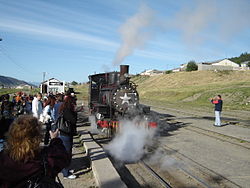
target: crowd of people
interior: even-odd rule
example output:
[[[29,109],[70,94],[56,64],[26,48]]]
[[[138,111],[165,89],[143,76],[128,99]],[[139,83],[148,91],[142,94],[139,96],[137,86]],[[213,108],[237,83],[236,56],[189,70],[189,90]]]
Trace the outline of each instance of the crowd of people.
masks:
[[[74,93],[60,94],[53,95],[51,94],[42,96],[42,94],[38,93],[34,96],[19,92],[13,96],[11,101],[9,94],[1,96],[0,131],[0,145],[2,146],[0,149],[0,187],[23,187],[28,181],[31,176],[38,173],[42,169],[40,161],[44,151],[41,147],[41,143],[43,143],[43,148],[47,148],[48,155],[49,175],[53,178],[55,178],[59,172],[62,172],[64,179],[75,179],[76,177],[69,168],[70,162],[72,157],[73,137],[76,133],[76,123],[77,119],[76,100]],[[58,127],[58,122],[61,118],[70,127],[70,131],[65,132]],[[42,125],[47,128],[43,129],[42,130]]]

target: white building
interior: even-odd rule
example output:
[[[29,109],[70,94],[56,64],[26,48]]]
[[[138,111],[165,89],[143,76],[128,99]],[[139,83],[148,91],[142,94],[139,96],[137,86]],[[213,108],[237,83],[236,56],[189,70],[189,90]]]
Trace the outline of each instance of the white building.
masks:
[[[250,61],[246,61],[241,63],[241,68],[244,70],[250,70],[250,67],[248,67],[248,64]]]
[[[230,59],[223,59],[223,60],[207,63],[198,63],[198,69],[199,71],[206,70],[214,70],[212,71],[219,70],[242,70],[239,64],[235,63],[234,62],[229,60]]]
[[[54,93],[52,94],[60,93],[64,93],[65,91],[65,83],[64,81],[60,81],[54,78],[52,78],[50,79],[45,81],[40,84],[40,92],[43,93]]]
[[[185,71],[187,69],[187,65],[189,64],[181,64],[180,67],[180,71]]]
[[[181,68],[176,68],[172,69],[172,72],[180,72],[181,70]]]
[[[17,85],[16,89],[32,89],[32,86],[27,84],[22,84],[18,86]]]
[[[163,73],[163,71],[153,70],[145,70],[144,72],[140,73],[140,75],[143,75],[146,76],[144,75],[149,76],[162,75]]]
[[[212,65],[217,66],[226,66],[233,67],[233,70],[238,70],[240,66],[239,64],[235,63],[234,62],[227,59],[225,59],[216,63],[212,63]]]

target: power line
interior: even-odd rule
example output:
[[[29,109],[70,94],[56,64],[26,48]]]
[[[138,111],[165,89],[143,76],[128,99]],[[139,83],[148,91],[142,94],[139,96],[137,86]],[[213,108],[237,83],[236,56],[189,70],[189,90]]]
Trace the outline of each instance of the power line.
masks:
[[[8,54],[4,48],[2,47],[4,46],[1,46],[0,51],[4,56],[6,56],[9,61],[17,66],[24,71],[28,73],[34,74],[34,72],[32,72],[22,66],[18,63],[10,56]]]

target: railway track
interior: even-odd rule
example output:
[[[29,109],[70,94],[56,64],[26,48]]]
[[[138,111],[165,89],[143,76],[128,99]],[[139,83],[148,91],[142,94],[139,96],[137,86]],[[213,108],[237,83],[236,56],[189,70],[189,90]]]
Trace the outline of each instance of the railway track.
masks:
[[[143,160],[137,161],[139,162],[129,163],[121,163],[112,158],[112,156],[109,156],[110,159],[117,171],[121,177],[121,178],[128,187],[134,187],[163,188],[172,188],[170,184],[165,177],[163,177],[156,172],[152,167]],[[103,143],[103,138],[99,139],[102,140],[101,143],[100,141],[99,143],[97,138],[96,140],[101,147],[104,147],[110,140],[108,142],[108,140],[104,142]]]
[[[231,187],[238,187],[240,188],[241,186],[232,181],[220,174],[212,170],[204,165],[199,163],[195,161],[191,158],[180,152],[166,145],[161,146],[166,152],[170,154],[175,153],[175,157],[177,161],[181,161],[182,162],[178,162],[177,168],[181,171],[186,174],[199,183],[200,186],[208,188],[215,187],[226,187],[224,188]]]
[[[171,183],[169,183],[165,180],[156,172],[147,164],[142,160],[140,162],[153,176],[157,179],[158,179],[161,184],[166,188],[172,188],[170,184]]]
[[[180,152],[166,145],[160,147],[166,151],[166,155],[170,155],[175,152],[176,161],[182,161],[182,163],[174,166],[175,170],[173,170],[173,167],[164,171],[155,165],[149,164],[147,160],[141,160],[137,163],[123,164],[117,163],[112,157],[111,160],[121,177],[122,180],[126,183],[128,187],[152,187],[157,188],[163,187],[168,188],[173,187],[177,188],[182,187],[205,187],[203,188],[221,187],[225,188],[232,187],[241,187],[241,186],[231,181],[225,177],[217,173],[203,165],[197,162]]]
[[[177,169],[178,173],[174,172],[174,173],[170,172],[173,170],[164,170],[164,171],[160,168],[147,162],[147,159],[143,159],[135,163],[131,163],[123,164],[116,161],[110,156],[111,161],[124,182],[128,187],[140,187],[165,188],[169,188],[173,187],[177,188],[182,187],[198,187],[211,188],[208,184],[197,176],[193,174],[186,169],[182,168]],[[98,143],[103,147],[107,144],[102,142]],[[184,176],[180,179],[175,177],[179,177]]]
[[[217,139],[221,141],[227,142],[231,144],[239,146],[249,150],[250,148],[250,142],[249,142],[245,140],[230,136],[213,131],[201,128],[196,126],[189,125],[187,126],[183,126],[184,129],[195,132],[199,134],[200,134],[211,137]]]
[[[230,187],[241,187],[241,186],[222,175],[211,169],[205,164],[201,164],[197,162],[180,152],[166,145],[160,145],[161,149],[166,150],[166,153],[176,158],[176,161],[180,161],[180,164],[173,167],[173,166],[169,169],[165,169],[162,171],[161,167],[150,163],[146,160],[142,160],[137,163],[121,165],[112,160],[114,165],[115,166],[123,181],[130,187],[173,187],[177,188],[182,187],[203,187],[207,188],[214,187],[221,187],[225,188]],[[236,146],[238,146],[248,150],[250,149],[249,142],[235,137],[229,136],[213,131],[190,125],[186,126],[179,125],[180,127],[187,130],[201,135],[210,137],[223,142],[227,142]],[[171,118],[171,124],[173,121]],[[173,152],[176,155],[172,155]]]

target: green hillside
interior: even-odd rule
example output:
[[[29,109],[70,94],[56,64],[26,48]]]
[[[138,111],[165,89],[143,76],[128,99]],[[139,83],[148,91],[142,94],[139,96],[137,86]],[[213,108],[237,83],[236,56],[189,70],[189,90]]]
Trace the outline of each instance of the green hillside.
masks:
[[[222,71],[218,72],[206,71],[197,71],[193,72],[182,72],[163,75],[150,77],[144,76],[136,76],[131,79],[138,85],[138,89],[141,101],[153,104],[171,105],[187,107],[211,108],[211,105],[209,101],[210,98],[216,95],[221,94],[223,98],[224,102],[224,109],[231,110],[250,110],[250,71]]]
[[[85,102],[88,101],[88,86],[89,88],[88,84],[83,84],[81,85],[75,85],[74,87],[74,91],[75,89],[78,100],[85,101]]]

